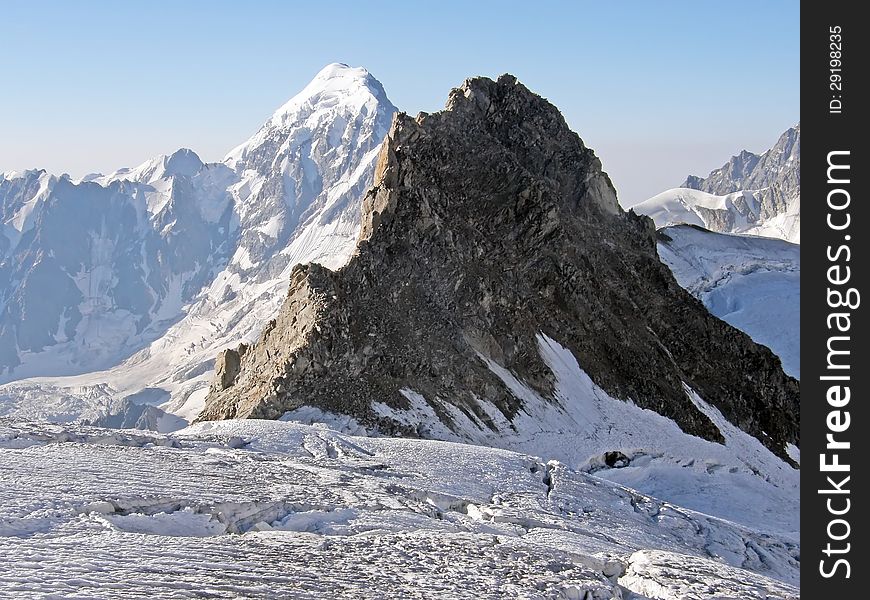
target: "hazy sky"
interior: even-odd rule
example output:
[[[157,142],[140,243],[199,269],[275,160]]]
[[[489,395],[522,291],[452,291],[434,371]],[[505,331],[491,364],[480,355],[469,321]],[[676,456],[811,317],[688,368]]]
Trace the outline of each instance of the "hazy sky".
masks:
[[[0,171],[38,167],[75,176],[139,164],[151,156],[183,147],[193,148],[204,160],[220,160],[227,151],[250,136],[277,107],[297,92],[328,62],[363,66],[382,82],[393,103],[408,113],[441,109],[450,89],[470,75],[496,76],[507,71],[560,107],[570,125],[601,158],[626,207],[680,182],[689,174],[706,174],[743,148],[760,152],[773,144],[780,133],[799,120],[799,3],[774,1],[520,2],[405,2],[174,1],[125,2],[5,0],[0,25]]]

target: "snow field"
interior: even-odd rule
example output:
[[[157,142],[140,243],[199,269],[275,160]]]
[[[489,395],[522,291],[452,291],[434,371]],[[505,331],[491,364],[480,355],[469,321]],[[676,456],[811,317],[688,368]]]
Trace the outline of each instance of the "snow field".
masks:
[[[503,450],[436,441],[357,437],[294,422],[234,421],[201,424],[167,436],[4,420],[0,425],[0,558],[5,566],[0,578],[0,595],[35,599],[53,594],[86,598],[125,597],[273,597],[632,598],[632,591],[655,590],[648,598],[706,598],[704,590],[725,589],[736,597],[797,598],[797,547],[789,541],[676,507],[557,463]]]

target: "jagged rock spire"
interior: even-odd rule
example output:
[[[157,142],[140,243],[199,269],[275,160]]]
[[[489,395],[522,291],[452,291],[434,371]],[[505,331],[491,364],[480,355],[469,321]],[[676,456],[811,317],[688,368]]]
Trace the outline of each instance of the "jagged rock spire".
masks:
[[[611,394],[672,418],[686,431],[718,442],[722,433],[688,398],[687,385],[778,454],[798,437],[798,387],[770,351],[708,313],[700,303],[680,288],[656,254],[653,221],[619,209],[614,189],[596,157],[568,127],[556,108],[507,74],[495,81],[475,77],[451,92],[445,111],[428,115],[397,115],[379,158],[375,183],[363,203],[363,226],[356,255],[336,273],[314,264],[296,268],[284,308],[244,356],[223,356],[239,362],[237,377],[215,383],[200,419],[240,417],[274,418],[303,404],[350,415],[382,429],[410,435],[424,434],[375,410],[380,403],[400,409],[408,406],[409,392],[425,399],[431,413],[450,428],[457,409],[489,427],[497,428],[480,399],[494,406],[510,421],[523,407],[523,399],[492,371],[491,364],[501,365],[536,393],[552,398],[553,375],[538,353],[537,337],[542,333],[568,348],[593,381]]]

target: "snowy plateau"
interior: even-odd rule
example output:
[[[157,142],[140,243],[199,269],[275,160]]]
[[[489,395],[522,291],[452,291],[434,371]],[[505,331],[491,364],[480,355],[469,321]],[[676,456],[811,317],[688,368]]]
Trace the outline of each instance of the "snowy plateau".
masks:
[[[420,430],[426,439],[386,438],[351,418],[304,406],[275,421],[231,420],[190,424],[203,408],[219,351],[254,341],[286,297],[292,268],[313,261],[335,270],[351,258],[359,235],[361,199],[373,181],[377,155],[396,111],[378,81],[363,69],[332,63],[220,163],[203,163],[191,149],[159,156],[135,168],[73,179],[37,171],[0,173],[0,525],[0,598],[554,598],[595,600],[788,599],[799,598],[799,471],[732,424],[687,385],[686,398],[722,432],[723,444],[686,434],[670,419],[608,394],[586,374],[570,351],[545,334],[537,336],[538,352],[555,384],[554,398],[546,398],[495,361],[479,357],[523,407],[509,422],[496,406],[480,401],[498,436],[456,410],[453,428],[445,428],[421,393],[405,388],[406,410],[378,403],[377,413]],[[771,152],[744,157],[688,187],[644,203],[660,228],[658,252],[680,284],[716,315],[775,351],[788,374],[799,378],[799,312],[799,245],[747,234],[768,234],[799,242],[799,182],[795,200],[790,169],[799,162],[799,130]],[[789,446],[788,457],[799,465],[799,449]],[[777,319],[771,318],[771,297],[778,298]]]

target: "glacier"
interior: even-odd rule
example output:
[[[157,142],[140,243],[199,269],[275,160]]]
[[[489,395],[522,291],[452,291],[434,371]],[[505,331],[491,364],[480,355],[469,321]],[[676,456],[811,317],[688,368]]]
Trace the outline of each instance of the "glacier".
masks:
[[[378,81],[363,69],[331,63],[220,163],[205,163],[189,148],[156,157],[136,167],[74,180],[36,170],[0,176],[0,473],[0,555],[7,569],[0,579],[0,596],[38,597],[46,591],[79,597],[270,597],[279,589],[294,597],[359,597],[383,589],[400,596],[668,599],[799,597],[799,472],[737,428],[687,386],[685,395],[724,432],[723,445],[685,434],[670,419],[604,393],[557,341],[541,333],[537,347],[556,383],[554,398],[544,398],[490,356],[478,357],[524,405],[511,424],[496,407],[480,402],[499,434],[457,410],[456,429],[440,428],[427,398],[407,387],[408,410],[377,405],[382,414],[425,432],[429,440],[383,438],[348,417],[305,408],[285,414],[281,421],[227,421],[186,426],[201,410],[219,351],[254,339],[282,303],[294,264],[314,261],[333,269],[345,264],[354,250],[359,230],[359,200],[372,182],[376,157],[395,110]],[[701,299],[711,311],[775,350],[788,372],[799,377],[799,336],[785,337],[770,317],[754,318],[772,295],[787,296],[788,311],[799,311],[799,298],[785,294],[799,277],[799,252],[790,245],[669,226],[660,233],[659,253],[683,286]],[[741,202],[739,197],[689,190],[695,204]],[[61,235],[61,225],[88,242],[75,254]]]
[[[716,233],[688,225],[664,227],[659,232],[658,250],[662,261],[670,267],[680,285],[699,298],[712,313],[750,335],[756,342],[766,345],[780,357],[785,372],[800,379],[800,246],[783,240],[751,236]]]
[[[352,436],[325,427],[278,421],[227,421],[197,425],[166,436],[66,425],[0,420],[0,469],[11,477],[0,490],[0,553],[4,565],[0,596],[38,597],[47,590],[80,598],[129,597],[189,598],[196,597],[370,597],[379,591],[394,597],[650,599],[698,600],[713,597],[793,599],[798,596],[798,548],[792,540],[679,507],[552,461],[498,449],[436,441]]]

